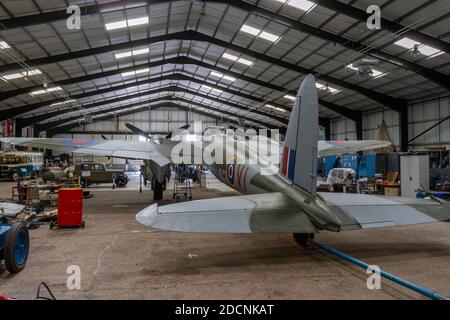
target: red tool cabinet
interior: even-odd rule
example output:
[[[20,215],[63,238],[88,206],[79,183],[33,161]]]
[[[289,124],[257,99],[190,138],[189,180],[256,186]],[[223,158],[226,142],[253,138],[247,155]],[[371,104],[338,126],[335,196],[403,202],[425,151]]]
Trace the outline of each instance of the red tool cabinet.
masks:
[[[80,227],[84,228],[84,222],[82,218],[83,200],[83,188],[61,188],[58,192],[58,204],[57,227]],[[51,223],[50,228],[54,227]]]

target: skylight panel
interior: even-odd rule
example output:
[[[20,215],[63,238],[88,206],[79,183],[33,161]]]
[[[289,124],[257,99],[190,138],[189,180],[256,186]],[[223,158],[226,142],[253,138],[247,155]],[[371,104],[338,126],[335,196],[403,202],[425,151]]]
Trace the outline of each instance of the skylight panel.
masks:
[[[403,38],[395,42],[394,44],[402,47],[408,49],[414,49],[415,46],[418,46],[418,51],[422,54],[426,56],[436,56],[444,53],[444,52],[433,47],[424,44],[406,37]]]
[[[221,73],[213,71],[211,71],[210,75],[216,77],[224,79],[222,80],[227,80],[232,82],[236,80],[236,79],[230,76],[225,75]]]
[[[294,96],[288,95],[286,95],[283,97],[289,100],[295,101],[296,99],[296,97]]]
[[[36,95],[40,95],[57,91],[59,91],[64,90],[60,87],[53,87],[51,88],[38,90],[30,92],[30,95],[34,96]]]
[[[27,76],[31,76],[41,74],[43,73],[41,71],[37,69],[33,69],[25,72],[9,74],[2,76],[2,79],[7,80],[13,80],[23,78]]]
[[[268,104],[265,106],[274,110],[276,110],[282,112],[287,112],[286,110],[278,107],[273,106],[273,105]]]

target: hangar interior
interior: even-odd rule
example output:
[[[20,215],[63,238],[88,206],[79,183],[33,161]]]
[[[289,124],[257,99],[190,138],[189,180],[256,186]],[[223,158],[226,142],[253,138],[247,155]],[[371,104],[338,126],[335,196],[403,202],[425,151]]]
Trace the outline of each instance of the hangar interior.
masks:
[[[246,130],[279,129],[282,143],[289,133],[289,121],[297,102],[302,104],[299,88],[308,75],[314,75],[318,109],[318,140],[347,145],[357,140],[388,142],[382,148],[353,150],[319,156],[316,164],[317,188],[320,192],[349,193],[445,201],[450,200],[450,3],[446,0],[232,0],[228,1],[92,0],[6,0],[0,2],[0,138],[11,139],[2,141],[0,155],[0,202],[24,205],[28,221],[39,221],[29,233],[30,246],[26,268],[12,278],[0,263],[0,295],[33,299],[38,284],[44,280],[60,298],[75,299],[202,299],[422,299],[421,295],[389,282],[380,290],[367,290],[365,273],[317,249],[297,245],[287,232],[251,234],[161,232],[138,223],[134,215],[155,201],[160,205],[244,194],[233,186],[239,182],[224,183],[204,166],[170,166],[163,182],[148,166],[145,158],[63,149],[71,144],[95,148],[89,141],[159,143],[185,126],[201,122],[201,132],[209,128]],[[351,231],[344,233],[320,232],[316,239],[431,288],[450,296],[450,256],[449,223],[440,222],[433,224]],[[59,222],[62,203],[59,189],[75,189],[82,185],[83,229],[66,229]],[[80,265],[84,288],[75,291],[65,287],[67,265]],[[61,148],[33,144],[34,139],[59,139]],[[29,138],[26,143],[12,141],[16,138]],[[38,201],[41,212],[32,212]],[[50,221],[52,230],[42,227]]]

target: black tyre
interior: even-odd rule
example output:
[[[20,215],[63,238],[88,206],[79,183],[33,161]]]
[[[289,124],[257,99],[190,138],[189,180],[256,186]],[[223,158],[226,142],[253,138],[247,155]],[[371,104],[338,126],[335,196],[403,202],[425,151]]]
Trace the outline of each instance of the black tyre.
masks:
[[[120,177],[116,179],[115,182],[118,187],[123,187],[127,184],[127,180],[125,178],[121,177]]]
[[[51,221],[49,225],[49,228],[52,230],[53,229],[55,225],[54,221]]]
[[[83,188],[86,188],[88,185],[87,181],[85,179],[81,179],[80,183]]]
[[[298,244],[305,245],[309,242],[307,241],[314,239],[314,233],[293,233],[293,238]]]
[[[14,224],[9,230],[5,240],[4,254],[4,258],[6,269],[11,273],[17,273],[23,270],[26,264],[28,256],[29,250],[29,234],[25,224],[23,222],[18,224]]]
[[[15,182],[20,178],[20,176],[18,172],[14,172],[11,176],[11,180]]]

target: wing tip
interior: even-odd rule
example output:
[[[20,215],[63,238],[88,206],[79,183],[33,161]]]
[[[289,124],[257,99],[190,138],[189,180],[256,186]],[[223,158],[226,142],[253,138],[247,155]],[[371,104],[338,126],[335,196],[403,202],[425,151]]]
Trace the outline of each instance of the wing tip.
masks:
[[[136,220],[140,223],[146,226],[152,226],[155,221],[156,216],[158,213],[158,207],[157,203],[155,203],[145,208],[138,213],[136,215]]]

